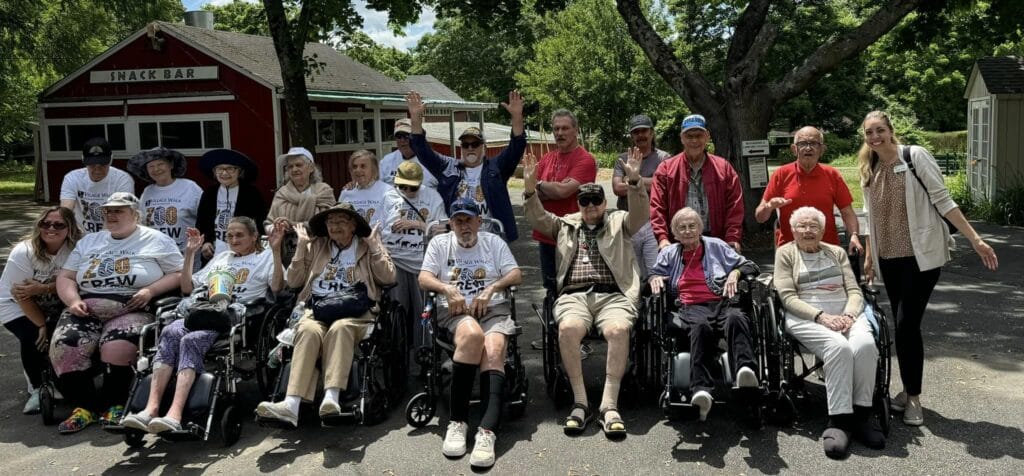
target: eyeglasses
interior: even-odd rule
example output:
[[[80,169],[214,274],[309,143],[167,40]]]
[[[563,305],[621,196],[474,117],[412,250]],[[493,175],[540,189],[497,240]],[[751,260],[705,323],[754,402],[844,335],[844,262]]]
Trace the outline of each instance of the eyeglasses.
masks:
[[[797,224],[794,228],[795,231],[802,232],[809,231],[816,232],[821,230],[821,227],[817,224]]]
[[[239,172],[240,168],[233,166],[218,166],[214,168],[214,173],[219,175],[224,174],[234,174]]]
[[[397,188],[402,191],[418,192],[416,191],[418,191],[420,187],[418,186],[402,185],[398,185]]]
[[[394,134],[394,139],[397,140],[406,140],[410,139],[410,134],[408,133],[398,133]]]
[[[483,142],[477,141],[475,142],[462,142],[460,146],[464,149],[475,149],[481,146]]]
[[[585,207],[593,205],[593,206],[597,206],[604,203],[604,198],[596,196],[587,196],[585,197],[579,197],[578,200],[580,207]]]
[[[674,230],[678,232],[690,231],[694,231],[698,230],[700,225],[694,223],[689,224],[684,224],[674,227]]]
[[[821,142],[811,141],[803,141],[795,143],[795,144],[798,149],[808,149],[808,148],[812,149],[817,148],[823,145]]]
[[[63,222],[42,221],[38,223],[39,228],[42,229],[65,230],[63,229],[69,228],[67,224]]]

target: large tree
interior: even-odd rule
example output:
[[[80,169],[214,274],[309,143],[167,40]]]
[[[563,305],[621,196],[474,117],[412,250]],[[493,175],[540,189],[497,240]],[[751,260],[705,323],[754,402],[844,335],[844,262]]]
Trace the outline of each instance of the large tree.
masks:
[[[707,117],[716,152],[731,159],[739,171],[743,182],[748,227],[754,227],[753,212],[761,195],[750,188],[746,161],[740,159],[741,141],[765,138],[772,120],[780,107],[802,94],[824,77],[861,53],[922,4],[923,0],[889,0],[874,2],[773,1],[769,0],[699,2],[678,0],[665,3],[669,15],[679,21],[672,45],[654,28],[639,0],[616,0],[618,12],[626,23],[631,37],[643,50],[655,69],[689,108]],[[822,19],[831,19],[832,32],[824,37],[807,35],[807,27],[821,24]]]

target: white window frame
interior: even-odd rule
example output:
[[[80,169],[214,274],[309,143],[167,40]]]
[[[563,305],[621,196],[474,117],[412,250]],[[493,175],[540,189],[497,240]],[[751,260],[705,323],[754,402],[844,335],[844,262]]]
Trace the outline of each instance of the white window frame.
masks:
[[[128,159],[141,150],[138,129],[140,123],[157,122],[181,122],[208,121],[221,120],[224,137],[223,148],[231,148],[230,117],[229,113],[206,113],[204,114],[178,114],[135,116],[107,116],[59,119],[44,119],[40,127],[40,131],[42,143],[42,152],[46,160],[81,160],[81,150],[76,146],[72,150],[51,152],[50,147],[49,126],[61,126],[87,124],[123,124],[125,131],[125,151],[113,151],[113,159]],[[199,156],[212,149],[206,148],[175,149],[186,156]],[[201,135],[206,133],[201,127]],[[206,137],[202,137],[204,144]],[[68,144],[70,149],[73,144]]]
[[[159,115],[149,116],[131,116],[128,121],[130,125],[134,142],[135,150],[141,150],[139,130],[140,123],[158,122],[158,137],[160,128],[159,123],[176,122],[200,122],[200,132],[202,141],[205,146],[205,131],[201,123],[205,121],[214,121],[218,120],[222,121],[223,143],[221,148],[231,149],[229,113],[207,113],[202,114]],[[186,156],[199,156],[215,148],[196,148],[174,149]]]
[[[124,118],[116,116],[108,116],[104,117],[73,118],[46,120],[44,126],[39,128],[42,142],[42,154],[49,160],[82,160],[81,144],[77,145],[67,143],[69,151],[50,151],[50,138],[49,127],[54,126],[64,127],[65,141],[68,141],[67,127],[75,125],[105,125],[116,124],[124,126],[125,136],[125,150],[121,151],[115,150],[112,155],[116,158],[130,157],[129,151],[134,151],[131,140],[131,132]]]
[[[397,120],[407,117],[404,113],[395,111],[391,112],[381,112],[377,109],[354,112],[315,112],[311,115],[314,121],[325,120],[357,120],[357,126],[358,142],[349,144],[316,145],[316,153],[324,153],[361,150],[366,149],[380,151],[385,150],[389,151],[397,145],[389,133],[387,139],[382,141],[385,131],[380,130],[380,123],[386,119],[393,119]],[[363,121],[376,119],[375,130],[378,136],[378,141],[367,142],[364,136]],[[319,129],[317,124],[317,134],[319,134]]]

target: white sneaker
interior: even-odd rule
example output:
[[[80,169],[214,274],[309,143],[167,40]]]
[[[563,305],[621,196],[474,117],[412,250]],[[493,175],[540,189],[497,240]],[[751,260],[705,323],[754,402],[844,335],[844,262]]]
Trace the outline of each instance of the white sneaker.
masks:
[[[38,388],[31,391],[28,399],[25,404],[23,408],[23,414],[28,415],[32,415],[40,413],[41,410],[40,405],[39,389]]]
[[[755,388],[759,386],[757,377],[754,371],[748,367],[741,367],[737,373],[736,382],[737,387],[742,388]]]
[[[713,402],[713,398],[707,391],[701,390],[694,394],[691,399],[691,404],[698,407],[699,411],[699,417],[700,421],[706,421],[708,413],[710,412]]]
[[[256,414],[262,418],[276,420],[291,424],[293,427],[297,427],[297,415],[290,410],[286,402],[282,401],[277,403],[267,402],[261,402],[256,409]]]
[[[163,417],[158,418],[153,418],[147,427],[147,429],[150,433],[157,434],[166,432],[181,431],[182,429],[180,422],[171,418]]]
[[[443,445],[442,451],[445,456],[455,458],[463,456],[467,452],[466,443],[466,437],[468,429],[467,423],[463,422],[457,422],[453,421],[449,423]]]
[[[324,398],[319,408],[319,415],[321,418],[330,417],[335,417],[341,415],[341,408],[339,403],[328,398]]]
[[[142,411],[137,413],[131,413],[125,416],[120,424],[124,427],[148,432],[148,427],[153,418],[146,412]]]
[[[481,468],[488,468],[494,465],[495,459],[495,452],[494,447],[496,440],[496,435],[491,431],[484,429],[478,429],[475,438],[475,444],[470,457],[470,462],[471,466]]]

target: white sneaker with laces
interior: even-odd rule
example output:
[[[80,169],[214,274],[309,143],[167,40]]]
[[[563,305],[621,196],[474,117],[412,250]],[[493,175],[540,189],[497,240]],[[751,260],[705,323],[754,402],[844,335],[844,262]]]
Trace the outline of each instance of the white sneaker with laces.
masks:
[[[475,444],[470,457],[470,462],[471,466],[481,468],[488,468],[494,465],[495,459],[495,452],[494,447],[496,440],[496,435],[491,431],[484,429],[478,429],[475,438]]]
[[[464,422],[459,422],[453,421],[449,423],[443,445],[442,451],[445,456],[455,458],[463,456],[467,452],[466,438],[468,430],[468,424]]]
[[[754,371],[748,367],[741,367],[737,373],[736,382],[737,387],[742,388],[755,388],[759,385],[757,377]]]
[[[293,427],[297,427],[297,415],[291,411],[287,403],[283,401],[274,403],[270,402],[261,402],[256,409],[256,414],[262,418],[277,420],[291,424]]]
[[[25,404],[23,408],[23,414],[28,415],[32,415],[40,413],[41,410],[40,405],[39,389],[35,389],[30,392],[29,397]]]
[[[706,421],[708,413],[709,413],[713,404],[713,398],[707,391],[701,390],[694,394],[691,399],[691,404],[699,408],[699,417],[700,421]]]

